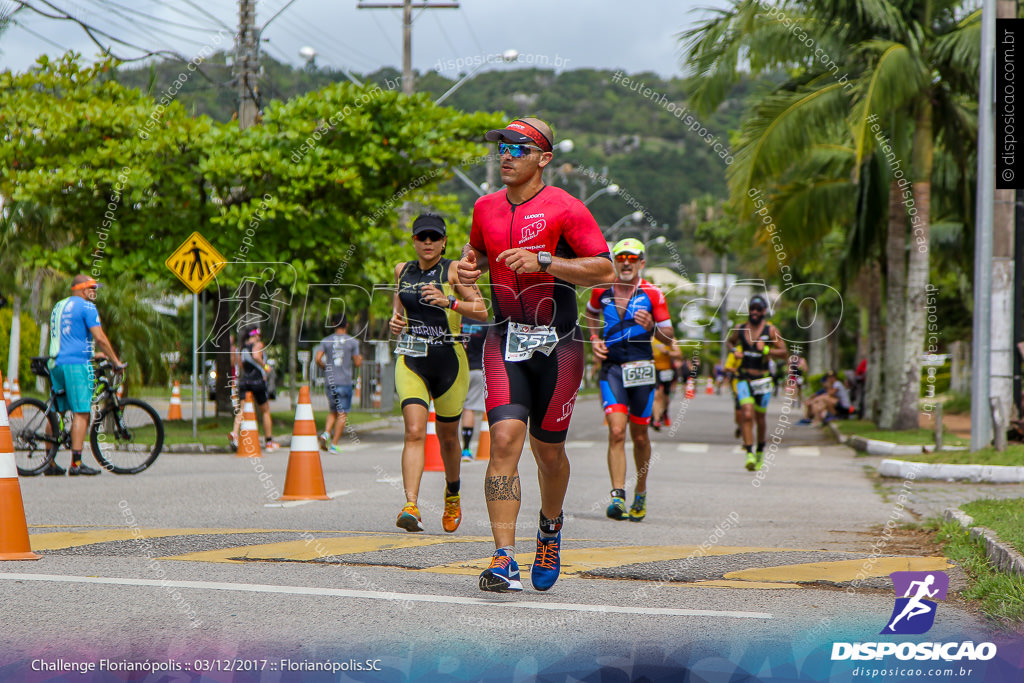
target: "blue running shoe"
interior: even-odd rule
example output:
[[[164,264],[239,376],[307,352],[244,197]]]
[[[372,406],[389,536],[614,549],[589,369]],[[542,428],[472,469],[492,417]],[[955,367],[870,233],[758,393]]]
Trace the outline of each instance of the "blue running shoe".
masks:
[[[545,591],[551,588],[558,579],[560,571],[560,530],[554,539],[543,539],[538,531],[536,556],[530,574],[532,585],[537,591]]]
[[[495,592],[523,591],[523,587],[520,578],[519,566],[513,557],[506,550],[499,549],[494,552],[489,567],[482,572],[479,579],[479,586],[481,590]]]
[[[608,518],[616,520],[622,520],[627,518],[627,509],[624,497],[612,496],[611,503],[606,510],[606,514]]]
[[[461,456],[461,461],[466,462],[473,461],[474,459],[472,454],[469,449],[463,449]]]

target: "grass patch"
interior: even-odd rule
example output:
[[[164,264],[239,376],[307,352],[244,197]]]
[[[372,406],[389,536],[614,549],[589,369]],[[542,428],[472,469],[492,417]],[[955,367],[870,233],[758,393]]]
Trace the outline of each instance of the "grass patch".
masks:
[[[879,429],[874,423],[868,420],[841,420],[836,423],[843,434],[850,436],[860,436],[864,438],[885,441],[905,445],[929,445],[934,444],[934,430],[922,428],[900,431]],[[966,446],[970,443],[945,429],[943,439],[945,445],[960,446]]]
[[[1014,444],[1008,446],[1004,452],[997,452],[994,447],[987,447],[974,452],[968,451],[943,451],[935,453],[924,453],[911,456],[901,456],[901,458],[918,462],[937,464],[962,464],[985,465],[1018,466],[1024,466],[1024,444]]]
[[[993,566],[986,556],[982,544],[970,539],[967,531],[955,522],[946,522],[940,528],[935,540],[942,544],[943,552],[963,569],[969,580],[969,586],[962,594],[965,598],[978,601],[983,612],[1003,628],[1019,632],[1024,628],[1024,578],[1005,574]]]
[[[193,437],[191,420],[164,422],[165,436],[165,443],[172,444],[198,443],[228,447],[227,437],[233,426],[233,416],[213,417],[197,419],[197,437]],[[290,411],[271,412],[273,434],[278,435],[291,435],[294,423],[294,413]],[[396,409],[392,413],[354,412],[348,413],[347,423],[356,426],[401,413]],[[325,424],[327,411],[313,411],[318,429],[322,430]],[[261,438],[263,434],[261,419],[257,416],[258,430]]]
[[[1001,541],[1008,543],[1014,547],[1018,552],[1024,552],[1024,498],[996,500],[987,499],[975,501],[961,506],[962,510],[974,518],[976,525],[986,527],[995,531]]]
[[[943,413],[948,414],[966,414],[970,412],[971,402],[971,396],[966,393],[951,393],[949,398],[942,402]]]

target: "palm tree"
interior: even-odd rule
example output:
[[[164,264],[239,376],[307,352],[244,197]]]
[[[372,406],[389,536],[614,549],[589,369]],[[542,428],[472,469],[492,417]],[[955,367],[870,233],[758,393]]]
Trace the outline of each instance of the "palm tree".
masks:
[[[683,36],[695,76],[692,102],[706,109],[717,105],[740,76],[739,64],[746,62],[755,74],[781,68],[795,70],[795,76],[763,98],[745,124],[728,174],[734,202],[743,207],[742,216],[752,213],[747,192],[753,188],[773,187],[792,170],[796,161],[845,128],[846,143],[853,148],[852,178],[858,185],[868,157],[885,156],[889,181],[888,244],[886,251],[887,325],[886,408],[880,411],[881,425],[899,429],[917,426],[921,355],[924,340],[925,292],[929,272],[931,181],[936,143],[959,156],[961,173],[970,154],[963,142],[974,139],[975,122],[970,104],[978,65],[979,11],[958,17],[962,2],[931,0],[806,0],[783,3],[782,8],[768,8],[748,0],[735,0],[733,6]],[[835,207],[826,202],[809,209],[835,215]],[[909,158],[911,167],[893,165],[893,160]]]

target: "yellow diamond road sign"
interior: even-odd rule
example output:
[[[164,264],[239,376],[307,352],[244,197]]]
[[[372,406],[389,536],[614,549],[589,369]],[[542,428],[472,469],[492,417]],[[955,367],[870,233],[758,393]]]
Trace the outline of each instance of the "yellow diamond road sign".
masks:
[[[179,246],[164,263],[194,294],[200,292],[226,264],[226,260],[197,230]]]

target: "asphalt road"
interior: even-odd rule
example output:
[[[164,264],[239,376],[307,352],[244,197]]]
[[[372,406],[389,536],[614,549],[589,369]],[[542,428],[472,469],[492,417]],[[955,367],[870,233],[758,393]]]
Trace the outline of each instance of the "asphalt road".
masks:
[[[479,592],[475,581],[492,549],[483,495],[484,461],[463,466],[463,524],[454,535],[440,529],[443,474],[427,472],[420,492],[426,532],[411,535],[393,526],[401,504],[400,429],[352,434],[340,456],[322,457],[330,500],[282,506],[275,501],[285,481],[287,450],[254,460],[224,455],[165,455],[143,475],[20,479],[27,519],[39,562],[0,562],[1,680],[40,667],[32,661],[174,662],[186,674],[208,670],[215,680],[347,679],[362,680],[528,680],[535,675],[557,680],[603,667],[633,678],[641,671],[682,672],[684,665],[714,681],[737,671],[826,680],[834,673],[828,655],[833,642],[875,640],[894,607],[891,570],[949,570],[952,589],[927,640],[997,639],[985,621],[957,595],[963,577],[932,550],[919,548],[906,534],[885,534],[887,520],[912,521],[895,501],[899,488],[882,497],[852,450],[831,444],[818,430],[778,423],[786,400],[772,400],[769,431],[780,425],[782,440],[762,473],[747,472],[732,432],[731,398],[700,394],[692,401],[673,400],[673,426],[655,434],[646,521],[609,521],[605,427],[595,398],[578,403],[567,447],[572,467],[563,534],[563,576],[547,594],[532,590],[528,577],[539,506],[535,468],[528,447],[522,461],[523,503],[517,535],[524,593],[500,595]],[[334,677],[297,669],[329,661]],[[255,666],[259,671],[237,675],[217,670]]]

